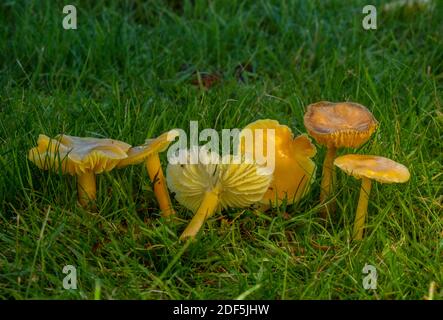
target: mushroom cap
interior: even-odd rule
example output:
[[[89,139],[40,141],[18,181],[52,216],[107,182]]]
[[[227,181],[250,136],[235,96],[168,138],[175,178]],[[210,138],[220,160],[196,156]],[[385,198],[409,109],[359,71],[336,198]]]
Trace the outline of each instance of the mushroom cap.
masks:
[[[253,131],[253,135],[255,138],[255,129],[275,129],[274,139],[275,143],[275,168],[273,174],[273,178],[269,188],[263,197],[261,202],[266,204],[279,202],[287,199],[288,203],[293,203],[299,201],[308,191],[315,175],[316,165],[311,158],[315,156],[316,150],[309,137],[304,134],[294,138],[293,134],[290,128],[285,125],[281,125],[277,120],[263,119],[251,123],[244,128],[240,134],[240,154],[253,155],[256,147],[254,142],[253,150],[245,150],[245,129],[249,129]],[[267,154],[267,141],[268,137],[267,130],[263,130],[263,144],[258,152],[262,154]]]
[[[189,160],[192,153],[199,152],[200,160],[198,164],[178,164],[173,164],[169,163],[167,167],[167,183],[170,190],[175,193],[175,197],[178,202],[193,212],[197,211],[206,193],[213,190],[217,190],[219,198],[219,205],[218,209],[231,207],[236,208],[246,207],[254,203],[259,202],[268,188],[271,180],[271,175],[260,174],[259,166],[253,163],[240,162],[235,164],[231,155],[221,158],[217,153],[207,151],[204,147],[197,148],[195,147],[187,151],[186,159]],[[172,163],[176,163],[173,159]]]
[[[377,121],[369,110],[364,106],[360,104],[351,102],[344,102],[334,103],[326,101],[323,101],[308,105],[307,110],[304,116],[304,124],[308,132],[318,143],[329,147],[333,146],[337,148],[346,147],[350,147],[354,148],[358,147],[367,141],[376,129],[378,125]]]
[[[178,130],[173,129],[169,131],[162,134],[158,137],[154,139],[147,139],[143,145],[130,148],[128,152],[128,157],[124,159],[118,163],[117,168],[120,168],[141,163],[148,157],[155,153],[159,153],[164,151],[168,148],[170,144],[179,134]]]
[[[382,183],[403,183],[409,180],[410,176],[410,172],[405,166],[390,159],[384,157],[369,155],[350,154],[338,157],[334,161],[335,165],[348,174],[358,178],[358,179],[364,177],[375,180]]]
[[[127,157],[127,152],[131,146],[124,142],[111,139],[89,138],[85,138],[66,135],[59,135],[52,139],[45,135],[41,134],[38,139],[37,146],[31,149],[28,154],[28,159],[38,166],[40,169],[57,171],[60,170],[65,174],[77,175],[88,171],[92,171],[96,174],[111,170],[123,159]]]

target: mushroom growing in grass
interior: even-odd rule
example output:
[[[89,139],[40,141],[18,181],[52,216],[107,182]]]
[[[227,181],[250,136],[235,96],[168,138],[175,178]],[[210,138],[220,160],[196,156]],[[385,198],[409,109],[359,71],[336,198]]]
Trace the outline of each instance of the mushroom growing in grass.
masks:
[[[304,124],[308,132],[318,143],[327,147],[327,151],[323,166],[320,196],[320,202],[325,203],[333,192],[334,179],[335,181],[333,163],[338,148],[357,148],[367,141],[378,126],[378,122],[367,108],[360,104],[349,102],[344,102],[334,103],[326,101],[322,101],[307,106],[307,111],[304,116]],[[323,218],[334,211],[334,203],[330,202],[322,213]]]
[[[194,238],[206,220],[219,210],[229,208],[243,208],[260,201],[268,188],[271,180],[271,175],[260,172],[260,167],[252,162],[239,161],[237,164],[232,162],[233,157],[221,158],[218,154],[207,151],[204,147],[187,150],[185,157],[187,164],[180,164],[179,157],[169,163],[167,169],[167,180],[169,189],[175,193],[175,197],[179,203],[195,213],[192,219],[180,237],[180,239]],[[191,153],[198,153],[200,161],[196,164],[191,164],[189,159],[193,157]]]
[[[95,209],[96,191],[96,174],[110,171],[123,159],[127,158],[127,152],[131,146],[124,142],[112,139],[84,138],[66,135],[59,135],[52,139],[44,135],[39,135],[37,146],[33,148],[29,151],[28,158],[41,169],[54,171],[77,176],[77,183],[78,201],[84,208]]]
[[[180,133],[176,130],[171,130],[154,139],[150,139],[146,140],[144,145],[133,147],[128,150],[128,157],[118,163],[117,168],[120,168],[145,162],[149,177],[153,185],[153,189],[161,211],[163,216],[167,217],[175,213],[172,206],[166,182],[160,162],[159,153],[166,151],[166,150],[170,144]]]
[[[255,160],[256,151],[260,155],[268,155],[268,146],[275,146],[275,159],[273,177],[272,181],[267,191],[261,201],[262,204],[261,209],[267,209],[270,204],[279,206],[286,199],[287,203],[291,204],[300,200],[309,190],[315,174],[316,164],[310,159],[316,155],[316,149],[307,135],[304,134],[294,138],[293,134],[290,128],[285,125],[281,125],[277,120],[263,119],[249,124],[241,131],[239,147],[241,154],[252,156]],[[247,144],[247,136],[249,133],[252,138],[252,143]],[[256,135],[257,130],[261,130],[262,140]],[[268,134],[268,129],[274,129],[273,135]],[[268,144],[268,139],[273,139],[273,143]]]
[[[368,201],[371,189],[372,179],[381,183],[403,183],[408,181],[410,177],[409,171],[405,166],[394,161],[383,157],[378,156],[366,155],[349,154],[335,158],[334,164],[346,173],[362,180],[362,182],[357,210],[354,224],[353,239],[358,240],[362,240],[364,226],[367,212]]]

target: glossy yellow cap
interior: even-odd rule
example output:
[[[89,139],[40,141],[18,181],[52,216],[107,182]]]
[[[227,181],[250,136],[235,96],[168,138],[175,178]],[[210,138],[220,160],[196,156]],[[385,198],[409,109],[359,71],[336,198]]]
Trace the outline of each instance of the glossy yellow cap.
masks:
[[[124,159],[118,163],[117,168],[120,168],[141,163],[148,157],[153,154],[162,152],[166,150],[175,138],[179,135],[178,131],[174,129],[169,131],[162,134],[158,137],[154,139],[149,139],[144,142],[146,143],[140,146],[131,147],[128,152],[128,157]]]
[[[47,170],[61,171],[72,175],[81,174],[87,171],[91,171],[97,174],[102,172],[111,170],[123,159],[127,158],[127,152],[131,146],[124,142],[111,139],[85,138],[66,135],[58,135],[54,140],[44,135],[39,135],[37,146],[31,149],[28,154],[28,159],[38,166],[40,169]]]
[[[257,129],[263,129],[263,143],[258,145],[259,150],[256,150],[262,154],[267,154],[267,144],[268,138],[273,137],[268,133],[267,129],[274,129],[275,155],[275,168],[273,174],[273,179],[269,188],[262,199],[262,203],[266,204],[280,202],[285,199],[290,203],[298,202],[309,190],[312,180],[315,175],[316,164],[310,159],[316,155],[316,149],[307,135],[301,135],[295,138],[290,128],[285,125],[281,125],[277,120],[263,119],[254,122],[246,126],[240,134],[240,152],[244,155],[251,155],[254,157],[257,146],[254,139],[253,147],[248,150],[245,141],[246,129],[252,130],[253,138]]]
[[[383,183],[402,183],[407,182],[410,178],[410,172],[405,166],[390,159],[384,157],[369,155],[348,154],[343,156],[337,157],[334,162],[335,165],[348,174],[358,178],[365,177]]]

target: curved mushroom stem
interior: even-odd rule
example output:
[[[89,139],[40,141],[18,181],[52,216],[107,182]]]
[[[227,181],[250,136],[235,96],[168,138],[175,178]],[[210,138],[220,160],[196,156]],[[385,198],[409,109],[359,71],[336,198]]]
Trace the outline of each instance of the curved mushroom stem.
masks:
[[[323,203],[327,201],[330,196],[333,192],[333,189],[335,177],[335,172],[333,162],[336,156],[336,148],[333,146],[328,147],[326,156],[324,160],[323,166],[321,186],[320,197],[320,202]],[[335,202],[331,202],[327,204],[324,210],[322,210],[321,215],[324,218],[335,211]]]
[[[154,193],[159,204],[160,209],[162,213],[162,216],[167,217],[171,215],[175,214],[170,198],[165,179],[161,165],[158,153],[156,153],[146,158],[146,166],[150,179],[153,184]]]
[[[213,215],[218,206],[219,200],[218,193],[218,189],[213,189],[215,190],[207,191],[199,208],[186,228],[180,237],[180,241],[190,237],[194,238],[206,220],[208,218]]]
[[[94,172],[90,171],[87,171],[77,176],[78,200],[82,207],[86,209],[95,209],[96,191],[96,180]]]
[[[364,226],[367,214],[368,201],[371,189],[371,179],[364,177],[362,179],[362,183],[360,191],[359,200],[354,224],[353,237],[354,240],[361,240],[363,235]]]

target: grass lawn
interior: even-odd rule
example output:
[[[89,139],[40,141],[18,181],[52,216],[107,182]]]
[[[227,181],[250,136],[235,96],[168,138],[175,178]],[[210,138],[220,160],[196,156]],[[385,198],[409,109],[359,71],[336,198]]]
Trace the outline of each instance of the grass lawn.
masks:
[[[429,295],[443,300],[443,130],[443,3],[436,0],[433,11],[425,8],[382,10],[382,1],[371,1],[378,7],[377,30],[362,29],[362,8],[369,1],[183,1],[70,1],[77,9],[77,30],[62,29],[64,1],[17,1],[11,0],[0,3],[0,222],[0,299],[236,299],[422,299]],[[368,107],[381,124],[371,140],[357,150],[340,150],[338,154],[361,153],[381,155],[407,165],[412,177],[406,184],[374,184],[369,203],[369,221],[363,242],[350,241],[361,182],[337,170],[337,213],[326,223],[321,223],[319,199],[321,168],[326,149],[318,145],[316,179],[309,194],[300,203],[257,214],[250,210],[232,209],[210,219],[194,243],[182,243],[177,239],[193,214],[174,201],[179,220],[171,222],[161,218],[144,165],[133,166],[97,176],[99,210],[95,215],[78,207],[75,178],[39,170],[26,156],[41,132],[52,137],[60,133],[80,136],[109,137],[137,145],[174,127],[189,130],[189,121],[199,121],[199,128],[240,128],[257,119],[272,118],[291,127],[295,134],[306,133],[302,120],[307,105],[320,100],[358,102]],[[78,290],[63,290],[64,265],[77,266]],[[364,290],[363,283],[365,263],[375,266],[378,275],[377,290]]]

